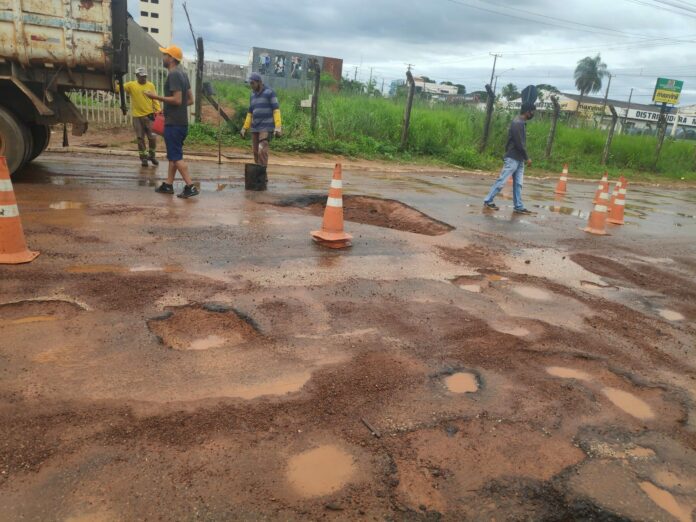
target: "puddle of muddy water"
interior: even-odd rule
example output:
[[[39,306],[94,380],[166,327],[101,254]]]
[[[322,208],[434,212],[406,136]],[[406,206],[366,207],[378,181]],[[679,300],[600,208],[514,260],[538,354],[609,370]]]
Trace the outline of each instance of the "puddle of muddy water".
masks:
[[[513,291],[519,295],[525,298],[540,301],[549,301],[552,299],[552,295],[550,293],[535,287],[527,286],[518,286],[513,288]]]
[[[444,379],[445,385],[450,392],[459,394],[470,393],[474,393],[478,391],[479,387],[478,381],[475,375],[467,372],[460,372],[449,376]]]
[[[216,348],[221,346],[225,344],[226,340],[225,338],[215,335],[210,335],[210,336],[192,341],[187,350],[206,350]]]
[[[686,318],[680,313],[672,310],[664,309],[659,310],[659,315],[663,318],[669,321],[676,322],[682,321]]]
[[[651,407],[646,403],[634,395],[630,393],[614,388],[604,388],[602,392],[613,404],[625,412],[639,419],[644,420],[654,419],[655,415]]]
[[[639,485],[645,493],[655,504],[681,522],[692,522],[691,509],[688,508],[679,504],[672,494],[655,486],[655,485],[649,482],[643,482]]]
[[[565,379],[574,379],[584,381],[590,381],[592,376],[582,371],[570,368],[562,367],[551,366],[546,368],[547,373],[553,376]]]
[[[331,445],[325,445],[292,457],[288,462],[287,479],[294,490],[303,497],[316,497],[331,494],[343,488],[350,480],[355,472],[353,457],[342,449]]]
[[[69,266],[65,271],[72,274],[85,274],[108,273],[121,273],[129,271],[126,267],[118,265],[104,264],[95,264],[91,265],[77,265]]]
[[[466,291],[474,293],[481,293],[482,289],[480,285],[466,284],[462,284],[458,287]]]
[[[60,210],[73,210],[82,209],[86,208],[86,204],[80,202],[68,201],[60,201],[49,204],[49,209]]]
[[[311,372],[305,372],[297,374],[288,374],[274,380],[270,380],[254,385],[236,387],[229,392],[229,396],[241,398],[247,400],[251,400],[266,396],[281,396],[293,393],[299,392],[311,378]]]

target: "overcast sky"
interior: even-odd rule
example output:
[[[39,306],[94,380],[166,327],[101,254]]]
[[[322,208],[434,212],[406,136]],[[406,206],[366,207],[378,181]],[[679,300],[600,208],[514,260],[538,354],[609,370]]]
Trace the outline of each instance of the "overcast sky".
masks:
[[[549,83],[566,92],[575,92],[573,72],[578,59],[599,53],[613,75],[610,98],[627,100],[632,87],[635,102],[649,103],[657,76],[685,80],[682,105],[696,103],[696,0],[568,0],[564,2],[544,0],[338,0],[251,1],[189,0],[188,7],[196,33],[206,40],[206,58],[248,64],[249,49],[254,46],[343,58],[345,75],[353,76],[357,67],[357,78],[367,82],[371,70],[379,85],[404,77],[407,63],[414,64],[414,74],[464,84],[468,91],[481,90],[490,79],[493,58],[488,53],[503,54],[498,60],[498,91],[505,83],[514,82],[520,89],[528,84]],[[193,56],[193,44],[180,0],[175,0],[175,42],[182,46],[186,55]],[[129,0],[130,11],[138,20],[139,10],[136,0]]]

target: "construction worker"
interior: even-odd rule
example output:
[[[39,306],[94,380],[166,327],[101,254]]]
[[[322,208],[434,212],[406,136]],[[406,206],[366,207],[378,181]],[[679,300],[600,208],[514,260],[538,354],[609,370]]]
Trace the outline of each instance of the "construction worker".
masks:
[[[177,170],[185,181],[185,187],[178,197],[187,198],[199,195],[199,189],[194,185],[190,176],[188,166],[183,159],[183,145],[188,133],[188,107],[194,103],[190,82],[187,75],[179,66],[183,59],[183,52],[178,46],[172,45],[166,48],[159,48],[163,55],[163,65],[169,71],[164,87],[164,96],[159,96],[152,92],[145,93],[150,99],[161,101],[164,105],[164,116],[165,120],[164,137],[169,163],[167,180],[154,190],[159,193],[174,194],[173,184]]]
[[[161,111],[159,101],[148,98],[144,93],[150,91],[155,92],[156,89],[153,83],[148,81],[147,70],[143,67],[138,67],[135,72],[136,80],[127,82],[123,85],[123,90],[131,97],[131,109],[133,125],[137,139],[140,160],[143,167],[148,167],[148,160],[156,167],[159,163],[156,157],[156,137],[152,130],[152,123],[155,118],[155,114]],[[148,140],[149,149],[146,149],[145,140],[146,136]],[[117,84],[115,92],[119,92],[119,87]]]
[[[269,143],[273,137],[280,137],[282,133],[281,115],[277,96],[271,88],[265,86],[261,77],[258,73],[254,73],[249,76],[249,81],[252,91],[250,95],[250,106],[240,135],[244,138],[248,130],[251,129],[252,135],[252,145],[255,163],[264,167],[268,166],[269,148]]]
[[[509,130],[503,169],[484,201],[484,208],[498,211],[499,207],[494,203],[494,199],[503,188],[509,177],[513,176],[513,192],[514,214],[533,214],[533,212],[526,209],[523,204],[521,195],[525,165],[531,166],[532,162],[528,155],[526,148],[526,122],[534,117],[536,108],[533,103],[523,103],[520,115],[512,121]]]

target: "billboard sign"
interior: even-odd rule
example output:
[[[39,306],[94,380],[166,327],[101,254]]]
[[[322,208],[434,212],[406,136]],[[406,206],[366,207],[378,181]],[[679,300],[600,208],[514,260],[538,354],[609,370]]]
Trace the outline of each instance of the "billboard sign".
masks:
[[[653,103],[659,103],[676,104],[678,103],[683,86],[683,81],[662,78],[658,78],[653,97]]]

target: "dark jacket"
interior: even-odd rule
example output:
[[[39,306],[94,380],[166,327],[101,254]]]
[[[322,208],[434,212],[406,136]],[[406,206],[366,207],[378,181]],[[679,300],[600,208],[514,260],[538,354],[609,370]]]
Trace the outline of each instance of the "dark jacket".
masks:
[[[508,139],[506,145],[506,149],[505,158],[511,158],[517,161],[527,161],[529,158],[526,149],[526,121],[520,115],[511,122],[508,134]]]

